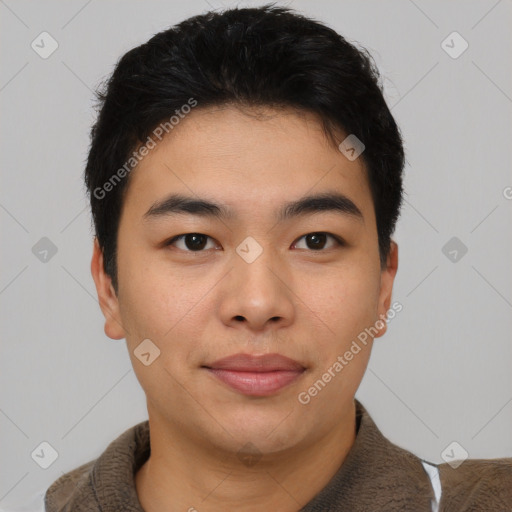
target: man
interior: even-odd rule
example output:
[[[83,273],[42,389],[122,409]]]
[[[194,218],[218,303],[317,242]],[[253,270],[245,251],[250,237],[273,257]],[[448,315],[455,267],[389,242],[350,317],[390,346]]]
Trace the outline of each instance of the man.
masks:
[[[512,510],[512,459],[466,461],[458,467],[431,464],[384,439],[362,404],[354,398],[369,361],[373,340],[386,332],[386,318],[401,306],[391,301],[399,249],[391,239],[401,206],[404,155],[400,133],[383,99],[377,71],[370,57],[327,27],[283,8],[267,6],[259,8],[235,9],[195,17],[159,34],[122,57],[100,98],[101,110],[95,125],[85,174],[96,232],[91,268],[109,338],[126,340],[135,373],[146,394],[149,420],[126,431],[98,458],[59,478],[45,494],[46,511],[281,511],[413,511]]]

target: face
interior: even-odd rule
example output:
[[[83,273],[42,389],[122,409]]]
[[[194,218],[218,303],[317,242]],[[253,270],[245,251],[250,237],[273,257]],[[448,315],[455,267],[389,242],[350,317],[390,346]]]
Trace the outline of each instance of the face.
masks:
[[[96,243],[91,267],[106,320],[105,331],[110,338],[126,339],[134,371],[147,396],[150,423],[185,436],[200,444],[236,452],[248,441],[267,454],[294,449],[323,438],[346,418],[368,362],[372,343],[371,335],[363,344],[361,334],[371,327],[376,338],[385,332],[384,316],[389,308],[397,258],[397,245],[393,244],[386,270],[380,268],[376,220],[369,186],[361,158],[351,161],[327,140],[313,115],[265,109],[259,118],[229,107],[192,111],[132,171],[120,221],[118,236],[118,295],[114,293],[108,276],[103,273],[101,253]],[[195,205],[166,200],[177,194],[196,201]],[[302,201],[310,196],[323,196],[312,203]]]

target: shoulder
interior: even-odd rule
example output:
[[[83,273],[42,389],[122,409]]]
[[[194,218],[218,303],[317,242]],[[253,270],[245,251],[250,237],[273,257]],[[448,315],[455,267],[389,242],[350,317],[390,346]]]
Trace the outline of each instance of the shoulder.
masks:
[[[47,490],[45,496],[46,512],[88,512],[106,510],[141,510],[136,507],[137,499],[134,481],[134,474],[147,458],[150,451],[149,425],[147,420],[127,429],[109,444],[99,457],[79,466],[58,478]]]
[[[54,482],[47,490],[45,496],[45,506],[48,511],[62,511],[67,510],[70,503],[70,499],[79,499],[83,497],[84,492],[90,488],[89,483],[91,476],[91,472],[97,459],[95,459],[82,465],[63,475]]]
[[[438,465],[442,493],[439,512],[455,512],[490,510],[498,512],[512,512],[512,457],[510,458],[488,459],[467,459],[456,468],[446,463]]]

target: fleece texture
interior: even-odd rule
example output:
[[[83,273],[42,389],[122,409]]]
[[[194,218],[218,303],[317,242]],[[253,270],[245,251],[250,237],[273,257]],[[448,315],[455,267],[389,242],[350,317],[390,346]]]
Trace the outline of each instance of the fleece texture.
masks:
[[[356,399],[356,439],[343,463],[331,480],[315,497],[298,512],[432,512],[435,498],[431,483],[420,458],[394,444],[383,436],[362,404]],[[63,475],[50,486],[45,495],[46,512],[144,512],[136,493],[134,476],[150,455],[150,434],[148,421],[144,421],[127,430],[109,445],[99,457]],[[485,460],[465,460],[456,470],[447,464],[438,465],[442,491],[438,512],[512,512],[512,458]]]

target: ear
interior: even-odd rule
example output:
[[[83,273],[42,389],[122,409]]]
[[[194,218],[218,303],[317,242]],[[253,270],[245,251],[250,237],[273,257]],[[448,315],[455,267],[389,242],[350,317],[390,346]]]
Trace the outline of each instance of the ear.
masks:
[[[103,253],[99,245],[98,239],[95,237],[94,242],[93,253],[91,261],[91,273],[94,280],[97,292],[99,304],[105,318],[105,323],[104,330],[106,335],[112,339],[120,339],[125,338],[125,331],[122,325],[118,299],[111,282],[111,277],[105,273],[104,268]]]
[[[379,319],[382,322],[377,322],[384,325],[379,330],[375,337],[379,337],[385,334],[387,327],[386,321],[387,313],[390,308],[391,303],[392,291],[395,277],[398,267],[398,245],[393,241],[391,241],[389,254],[387,258],[386,267],[381,273],[381,279],[379,299],[378,310]]]

